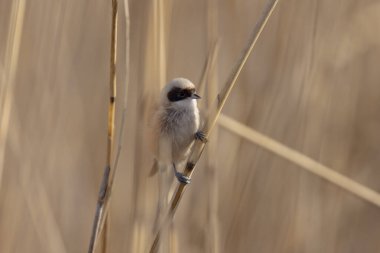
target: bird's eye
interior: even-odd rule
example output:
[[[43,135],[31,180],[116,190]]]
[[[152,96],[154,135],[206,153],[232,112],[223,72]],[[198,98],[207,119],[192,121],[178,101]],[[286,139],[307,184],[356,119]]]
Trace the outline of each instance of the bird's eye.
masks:
[[[184,98],[186,95],[187,94],[183,91],[182,90],[179,94],[180,99],[181,98]]]

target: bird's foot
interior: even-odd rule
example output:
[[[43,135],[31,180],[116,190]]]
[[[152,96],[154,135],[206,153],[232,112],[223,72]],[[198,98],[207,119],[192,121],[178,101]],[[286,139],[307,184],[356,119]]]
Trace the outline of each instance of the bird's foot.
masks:
[[[191,182],[191,178],[179,172],[175,172],[175,175],[177,179],[180,183],[186,184],[190,184]]]
[[[191,178],[187,176],[184,175],[184,174],[177,171],[175,163],[173,163],[173,169],[176,177],[179,182],[185,184],[190,184],[191,180]]]
[[[206,143],[208,142],[208,138],[207,140],[205,133],[202,131],[197,131],[195,134],[195,138],[196,140],[200,140],[201,142]]]

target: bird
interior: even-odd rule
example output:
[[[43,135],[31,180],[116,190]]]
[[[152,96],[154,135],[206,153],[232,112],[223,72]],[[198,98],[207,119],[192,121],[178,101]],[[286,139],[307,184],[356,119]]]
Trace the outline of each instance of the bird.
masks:
[[[205,143],[207,139],[204,133],[200,129],[200,114],[197,104],[197,100],[201,98],[197,93],[194,84],[189,80],[185,78],[176,78],[167,83],[161,92],[159,105],[153,117],[154,140],[155,158],[155,164],[152,169],[151,175],[155,173],[160,168],[165,168],[172,166],[174,171],[174,175],[180,183],[186,184],[190,184],[190,178],[186,176],[182,173],[178,172],[177,167],[185,162],[189,155],[195,140],[199,140]]]

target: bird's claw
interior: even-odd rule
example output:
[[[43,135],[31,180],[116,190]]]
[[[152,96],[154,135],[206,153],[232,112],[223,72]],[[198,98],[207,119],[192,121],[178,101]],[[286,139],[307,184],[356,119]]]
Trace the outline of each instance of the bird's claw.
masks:
[[[190,184],[191,180],[191,178],[179,172],[176,172],[175,175],[177,179],[180,183],[186,184]]]
[[[186,176],[182,173],[178,172],[176,168],[175,163],[173,163],[173,167],[174,173],[177,179],[180,183],[186,184],[190,184],[191,180],[191,178],[187,176]]]
[[[201,142],[206,143],[208,142],[208,138],[207,140],[205,133],[201,131],[197,131],[195,134],[195,138],[196,140],[200,140]]]

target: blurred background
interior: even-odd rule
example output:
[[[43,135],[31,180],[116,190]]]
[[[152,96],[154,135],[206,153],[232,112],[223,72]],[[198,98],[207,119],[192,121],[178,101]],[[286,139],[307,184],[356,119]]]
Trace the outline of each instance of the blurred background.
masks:
[[[98,191],[106,159],[106,145],[111,19],[111,1],[92,1],[0,0],[0,253],[37,252],[87,252]],[[228,116],[376,191],[380,191],[380,82],[380,32],[380,2],[373,0],[312,0],[302,1],[288,0],[279,2],[223,111]],[[252,252],[316,253],[380,252],[380,208],[316,176],[218,125],[213,133],[176,214],[173,225],[172,252]],[[214,42],[218,40],[218,51],[201,94],[204,98],[200,105],[204,110],[225,81],[238,58],[265,4],[265,0],[220,0],[144,1],[130,0],[131,39],[130,78],[125,136],[122,141],[123,148],[112,195],[108,252],[146,252],[153,239],[152,229],[157,202],[157,178],[148,178],[152,158],[145,132],[149,124],[149,109],[162,86],[170,79],[181,76],[199,83],[204,65]],[[119,132],[125,77],[125,28],[124,3],[120,0],[117,75],[118,97],[116,131]]]

